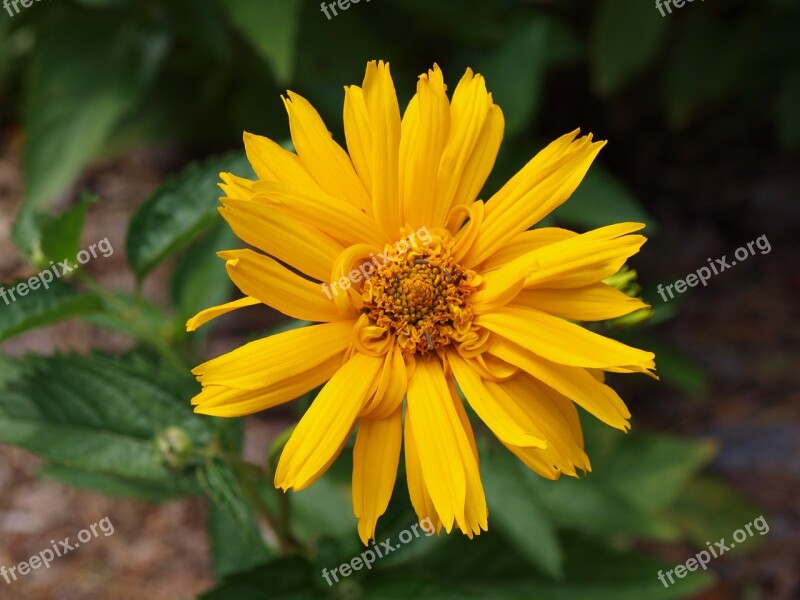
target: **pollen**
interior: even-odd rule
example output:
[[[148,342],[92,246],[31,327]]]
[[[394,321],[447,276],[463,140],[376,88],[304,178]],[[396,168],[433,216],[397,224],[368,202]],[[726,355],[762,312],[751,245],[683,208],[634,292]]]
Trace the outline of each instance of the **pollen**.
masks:
[[[432,244],[415,247],[405,252],[391,251],[386,262],[376,270],[362,288],[363,311],[374,324],[394,334],[400,347],[405,355],[428,353],[463,339],[469,333],[473,315],[468,299],[479,283],[479,277],[475,272],[460,265],[451,255],[452,240],[434,237]]]

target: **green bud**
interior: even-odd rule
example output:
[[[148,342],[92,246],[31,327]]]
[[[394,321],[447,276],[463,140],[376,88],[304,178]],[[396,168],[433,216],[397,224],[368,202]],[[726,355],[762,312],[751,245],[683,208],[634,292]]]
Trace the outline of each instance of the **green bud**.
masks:
[[[181,427],[170,427],[162,432],[158,437],[156,441],[156,445],[161,459],[168,467],[174,470],[180,470],[186,466],[193,449],[192,442],[187,433]]]

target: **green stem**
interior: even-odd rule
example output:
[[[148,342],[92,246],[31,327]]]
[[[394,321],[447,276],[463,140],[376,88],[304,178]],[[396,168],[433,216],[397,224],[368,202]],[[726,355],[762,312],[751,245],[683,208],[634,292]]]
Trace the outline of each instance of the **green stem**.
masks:
[[[107,306],[111,308],[114,315],[131,327],[135,337],[157,351],[171,364],[177,368],[182,369],[186,368],[185,363],[179,354],[169,345],[165,339],[144,322],[142,316],[140,299],[136,301],[133,307],[121,300],[112,292],[84,272],[80,271],[74,276],[88,288],[103,299]]]

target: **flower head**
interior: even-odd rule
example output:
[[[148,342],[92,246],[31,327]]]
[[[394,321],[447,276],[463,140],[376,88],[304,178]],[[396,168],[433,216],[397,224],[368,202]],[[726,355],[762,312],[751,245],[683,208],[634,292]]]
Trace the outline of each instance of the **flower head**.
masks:
[[[574,131],[550,143],[486,201],[477,198],[493,166],[503,134],[504,118],[481,77],[468,69],[449,98],[438,66],[418,78],[416,94],[401,115],[387,63],[369,62],[362,87],[345,87],[344,122],[347,151],[334,141],[316,110],[303,98],[290,92],[285,100],[295,153],[267,139],[246,133],[245,148],[258,180],[223,174],[222,215],[242,240],[261,251],[233,250],[219,253],[244,298],[200,313],[187,324],[191,331],[214,317],[244,306],[266,304],[289,316],[316,324],[257,340],[194,369],[204,389],[193,401],[199,413],[233,418],[285,403],[325,383],[286,444],[276,470],[275,485],[285,490],[306,488],[327,470],[356,429],[352,486],[353,504],[362,541],[374,538],[377,519],[386,509],[393,489],[402,448],[410,497],[417,514],[449,532],[454,525],[470,536],[487,529],[487,510],[473,430],[459,392],[495,436],[528,467],[550,479],[590,470],[575,404],[611,426],[627,431],[630,414],[621,399],[604,381],[604,373],[651,372],[654,355],[601,336],[574,322],[614,319],[647,306],[606,283],[645,242],[639,223],[622,223],[579,234],[555,227],[531,228],[571,196],[604,143]]]

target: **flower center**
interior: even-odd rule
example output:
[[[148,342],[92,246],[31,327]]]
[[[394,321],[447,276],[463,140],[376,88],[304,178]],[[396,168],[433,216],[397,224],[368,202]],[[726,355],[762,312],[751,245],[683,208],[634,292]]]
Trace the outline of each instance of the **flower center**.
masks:
[[[476,273],[458,264],[451,256],[452,240],[434,236],[432,242],[425,246],[412,246],[402,253],[392,249],[383,254],[387,259],[371,276],[362,287],[363,311],[373,323],[393,333],[404,354],[426,353],[450,344],[452,340],[461,341],[469,331],[473,315],[467,299],[474,291],[478,282]]]

